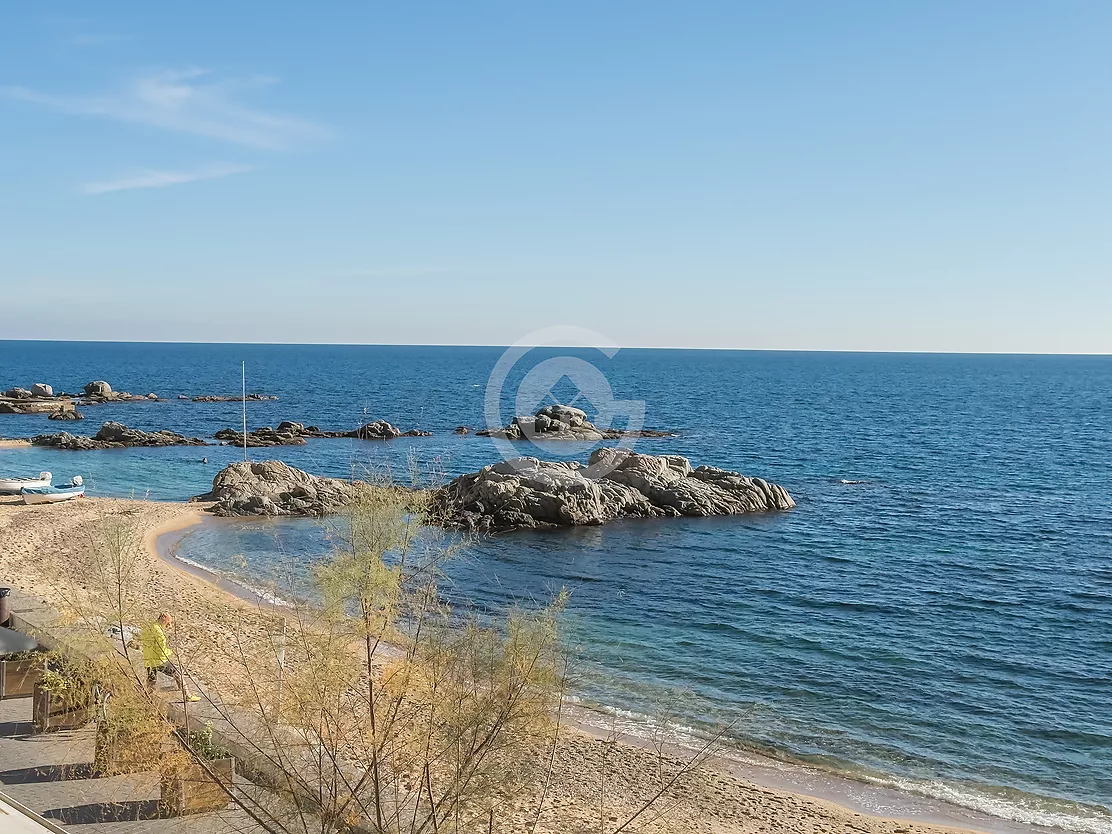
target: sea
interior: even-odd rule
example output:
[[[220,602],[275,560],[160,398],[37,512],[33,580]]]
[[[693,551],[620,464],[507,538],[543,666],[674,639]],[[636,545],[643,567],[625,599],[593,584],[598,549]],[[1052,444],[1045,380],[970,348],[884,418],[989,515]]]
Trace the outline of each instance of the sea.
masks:
[[[375,418],[433,434],[390,441],[312,440],[303,446],[248,450],[252,459],[277,458],[316,474],[346,477],[372,471],[445,480],[512,455],[587,460],[587,444],[496,443],[473,433],[546,401],[577,405],[608,426],[667,430],[675,436],[636,440],[636,451],[677,456],[781,483],[798,502],[790,512],[727,518],[646,520],[478,539],[446,569],[445,592],[484,611],[543,603],[566,588],[565,640],[575,659],[575,699],[600,720],[648,734],[664,727],[694,741],[725,729],[731,754],[923,797],[1003,821],[1095,834],[1112,833],[1112,357],[646,350],[641,349],[0,342],[0,389],[43,381],[68,392],[100,379],[134,394],[156,393],[167,401],[87,406],[83,423],[50,422],[42,415],[0,415],[0,436],[15,438],[62,430],[92,435],[104,420],[204,437],[242,423],[241,403],[195,403],[178,395],[237,394],[245,386],[279,399],[246,403],[249,428],[290,421],[347,430]],[[26,448],[0,449],[0,473],[83,475],[90,495],[181,500],[206,491],[220,468],[243,457],[242,448],[215,446],[81,452]],[[317,560],[330,548],[328,530],[315,521],[209,521],[184,536],[176,555],[247,585],[268,586],[279,564]]]

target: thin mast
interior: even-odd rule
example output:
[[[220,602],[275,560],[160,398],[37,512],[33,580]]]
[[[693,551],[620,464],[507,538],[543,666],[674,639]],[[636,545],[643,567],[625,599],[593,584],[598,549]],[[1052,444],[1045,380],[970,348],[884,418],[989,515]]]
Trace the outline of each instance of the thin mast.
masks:
[[[243,424],[243,441],[244,461],[248,461],[247,442],[247,430],[246,407],[246,394],[245,371],[245,359],[241,366],[242,380],[242,402]]]

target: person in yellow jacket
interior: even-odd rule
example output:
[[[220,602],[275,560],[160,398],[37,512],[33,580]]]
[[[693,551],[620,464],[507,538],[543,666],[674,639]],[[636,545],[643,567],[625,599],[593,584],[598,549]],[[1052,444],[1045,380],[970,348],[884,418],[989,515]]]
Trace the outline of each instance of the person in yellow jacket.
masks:
[[[172,661],[172,654],[164,629],[172,627],[173,619],[169,613],[162,612],[156,620],[142,629],[140,639],[147,676],[147,690],[154,690],[158,671],[173,678],[184,695],[186,701],[193,702],[199,701],[199,697],[187,691],[181,672]]]

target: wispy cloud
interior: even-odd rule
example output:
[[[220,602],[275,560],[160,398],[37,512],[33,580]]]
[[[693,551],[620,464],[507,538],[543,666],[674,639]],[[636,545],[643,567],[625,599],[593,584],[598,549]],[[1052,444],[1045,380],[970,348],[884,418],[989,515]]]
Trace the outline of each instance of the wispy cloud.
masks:
[[[248,166],[224,164],[208,166],[191,171],[145,170],[120,179],[86,183],[79,189],[86,194],[97,194],[134,189],[157,188],[203,180],[209,180],[254,170]]]
[[[271,113],[242,104],[237,99],[244,91],[272,84],[274,79],[258,77],[246,79],[212,79],[209,73],[199,69],[188,69],[142,74],[130,80],[120,89],[109,93],[90,95],[56,95],[18,86],[0,87],[0,95],[37,104],[63,112],[108,118],[206,137],[235,144],[270,150],[287,150],[328,136],[329,131],[319,124],[293,116]]]

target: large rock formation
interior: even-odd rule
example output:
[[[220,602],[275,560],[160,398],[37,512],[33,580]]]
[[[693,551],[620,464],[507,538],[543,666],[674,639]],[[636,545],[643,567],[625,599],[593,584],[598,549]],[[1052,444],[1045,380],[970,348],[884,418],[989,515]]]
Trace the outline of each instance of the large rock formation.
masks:
[[[20,387],[14,387],[4,392],[3,391],[3,396],[10,399],[22,400],[32,398],[33,395],[31,391]]]
[[[103,398],[105,399],[112,398],[115,393],[108,382],[102,380],[91,382],[85,385],[83,390],[85,395],[91,397]]]
[[[487,429],[476,432],[477,436],[492,437],[510,440],[565,440],[589,442],[618,439],[625,437],[669,437],[672,433],[653,430],[627,431],[612,429],[599,429],[587,419],[587,415],[582,409],[557,404],[543,407],[531,416],[516,416],[509,425],[501,429]]]
[[[315,476],[287,465],[280,461],[234,462],[214,477],[213,490],[192,500],[215,502],[209,510],[219,516],[319,516],[338,511],[357,496],[358,485],[337,479]]]
[[[38,398],[52,398],[54,394],[52,386],[44,383],[34,383],[30,390],[31,395]]]
[[[47,419],[58,421],[78,421],[84,419],[84,415],[75,408],[71,408],[61,407],[50,413]]]
[[[733,472],[704,466],[693,469],[686,457],[641,455],[627,450],[604,448],[592,453],[589,467],[575,462],[546,462],[531,458],[520,458],[487,466],[475,473],[464,475],[436,491],[433,501],[434,517],[447,526],[482,532],[497,532],[517,529],[599,524],[625,517],[707,516],[790,509],[795,504],[783,487]]]
[[[203,439],[191,438],[166,430],[150,432],[130,428],[118,422],[106,422],[94,437],[72,435],[67,432],[36,436],[31,439],[32,445],[79,451],[131,447],[196,446],[207,445]]]

